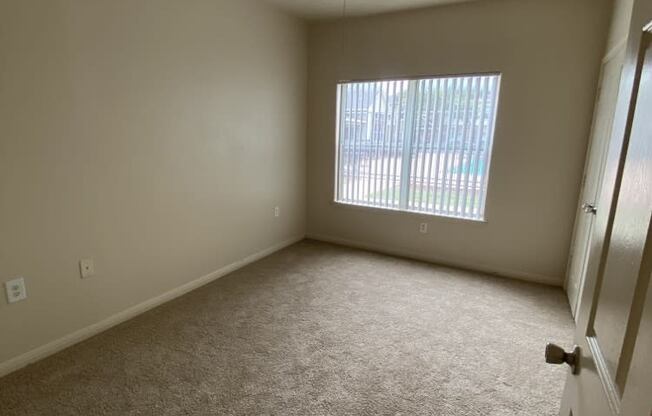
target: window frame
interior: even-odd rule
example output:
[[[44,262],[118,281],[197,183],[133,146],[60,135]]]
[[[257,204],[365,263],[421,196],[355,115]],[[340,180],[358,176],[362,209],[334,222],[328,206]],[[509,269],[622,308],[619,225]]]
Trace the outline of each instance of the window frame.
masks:
[[[340,79],[335,82],[336,95],[335,106],[336,115],[335,119],[334,162],[333,182],[331,204],[348,209],[371,211],[378,213],[388,214],[435,217],[439,219],[477,223],[487,223],[489,207],[487,204],[489,192],[493,157],[493,151],[496,141],[496,133],[500,108],[500,102],[503,83],[503,73],[499,71],[488,71],[486,72],[452,73],[429,75],[393,76],[371,78],[362,78]],[[453,78],[460,77],[477,77],[480,76],[498,76],[496,95],[496,105],[491,128],[491,145],[488,149],[486,172],[486,188],[484,199],[481,203],[483,208],[480,218],[474,218],[423,211],[419,211],[392,207],[385,207],[349,202],[338,201],[339,185],[340,142],[341,128],[340,122],[341,114],[341,93],[343,84],[371,82],[410,81]]]

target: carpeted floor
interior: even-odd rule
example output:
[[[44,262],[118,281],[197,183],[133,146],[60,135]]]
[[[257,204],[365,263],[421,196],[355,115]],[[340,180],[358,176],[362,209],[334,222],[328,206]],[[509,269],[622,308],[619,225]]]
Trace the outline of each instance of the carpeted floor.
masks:
[[[513,415],[538,416],[557,415],[566,369],[543,364],[544,343],[553,340],[568,346],[572,338],[572,323],[564,293],[559,289],[483,275],[306,240],[84,342],[0,380],[0,415],[31,415],[427,415],[484,416]]]

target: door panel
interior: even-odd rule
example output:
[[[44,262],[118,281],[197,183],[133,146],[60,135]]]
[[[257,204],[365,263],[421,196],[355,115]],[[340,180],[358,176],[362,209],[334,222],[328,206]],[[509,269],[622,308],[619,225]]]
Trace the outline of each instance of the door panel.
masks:
[[[586,286],[579,309],[575,341],[580,346],[579,371],[576,375],[569,372],[560,415],[593,416],[650,416],[652,408],[646,405],[652,392],[652,372],[641,374],[640,367],[649,368],[648,357],[643,358],[639,347],[647,341],[638,334],[646,334],[652,324],[644,315],[645,305],[652,303],[648,297],[652,267],[652,116],[652,34],[640,29],[652,18],[652,2],[640,0],[634,6],[632,27],[612,138],[610,144],[604,178],[604,185],[599,198],[601,208],[597,212],[587,265]],[[647,388],[648,394],[636,396],[630,392]]]
[[[629,373],[627,377],[627,385],[624,393],[622,415],[652,415],[652,385],[650,382],[650,374],[652,374],[652,360],[650,360],[650,355],[652,351],[652,285],[648,285],[642,306],[642,311],[639,331],[636,343],[633,351]],[[647,256],[648,270],[652,268],[652,256]],[[652,277],[648,273],[648,283]]]
[[[637,286],[647,284],[636,279],[623,279],[622,276],[637,276],[642,262],[644,249],[650,223],[652,202],[652,156],[652,112],[652,47],[648,46],[644,58],[644,63],[639,84],[639,91],[634,116],[632,134],[626,160],[615,218],[601,287],[592,328],[600,344],[606,362],[614,378],[619,372],[619,359],[623,349],[630,319],[638,319],[630,314]]]
[[[625,50],[623,45],[603,61],[601,72],[601,79],[594,114],[594,123],[592,128],[583,180],[583,186],[576,216],[576,222],[571,253],[569,260],[569,268],[566,286],[573,316],[575,316],[581,294],[580,290],[583,285],[585,270],[588,258],[588,250],[593,223],[594,215],[583,210],[581,206],[585,203],[596,205],[599,190],[606,160],[607,146],[610,136]]]

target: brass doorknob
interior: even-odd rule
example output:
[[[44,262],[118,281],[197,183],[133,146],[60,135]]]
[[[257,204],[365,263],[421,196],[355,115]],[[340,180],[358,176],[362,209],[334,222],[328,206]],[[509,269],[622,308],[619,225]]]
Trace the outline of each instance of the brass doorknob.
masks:
[[[561,364],[565,363],[569,365],[573,374],[577,374],[579,367],[580,348],[576,344],[571,352],[566,352],[560,347],[551,343],[547,343],[545,350],[545,357],[546,363],[553,364]]]

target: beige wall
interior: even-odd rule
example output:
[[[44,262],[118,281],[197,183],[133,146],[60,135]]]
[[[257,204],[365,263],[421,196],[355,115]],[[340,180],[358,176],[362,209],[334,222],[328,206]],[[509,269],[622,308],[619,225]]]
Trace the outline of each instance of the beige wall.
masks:
[[[345,25],[337,21],[311,25],[309,39],[308,191],[308,234],[322,239],[345,242],[395,253],[561,285],[564,277],[600,62],[606,41],[611,0],[489,0],[458,5],[387,15],[352,19]],[[359,79],[430,74],[468,73],[499,70],[503,76],[486,210],[486,224],[428,216],[352,208],[333,204],[335,117],[335,84],[338,79]],[[418,234],[419,222],[429,222],[429,234]]]
[[[29,298],[10,306],[0,297],[0,363],[94,323],[236,261],[305,233],[305,150],[306,34],[303,24],[266,6],[245,0],[0,0],[0,281],[24,275]],[[78,259],[94,257],[97,276],[83,280],[79,278]],[[275,220],[272,207],[281,206],[281,217]]]

